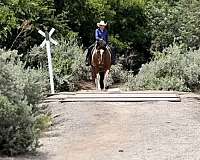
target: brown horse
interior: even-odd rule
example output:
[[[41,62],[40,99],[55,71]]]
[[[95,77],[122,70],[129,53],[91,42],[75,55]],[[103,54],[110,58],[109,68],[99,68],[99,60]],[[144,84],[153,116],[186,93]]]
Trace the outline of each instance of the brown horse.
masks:
[[[111,65],[111,50],[107,47],[105,47],[105,43],[104,45],[103,41],[98,41],[92,51],[92,58],[91,62],[92,68],[92,78],[96,85],[96,88],[97,90],[104,89],[104,91],[107,86],[108,88],[107,83],[108,73],[109,73]]]

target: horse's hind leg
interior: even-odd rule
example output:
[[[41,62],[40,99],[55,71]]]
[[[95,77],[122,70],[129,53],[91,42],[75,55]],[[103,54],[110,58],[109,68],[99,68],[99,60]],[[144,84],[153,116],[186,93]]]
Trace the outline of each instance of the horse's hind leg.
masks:
[[[100,87],[101,89],[105,89],[104,78],[104,72],[100,72],[99,75],[100,73]]]
[[[96,75],[94,66],[91,66],[92,76],[92,80],[95,84]]]

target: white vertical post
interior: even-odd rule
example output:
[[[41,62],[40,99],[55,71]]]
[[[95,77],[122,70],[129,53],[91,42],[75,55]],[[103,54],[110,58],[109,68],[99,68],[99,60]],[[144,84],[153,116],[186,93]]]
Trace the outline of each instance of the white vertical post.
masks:
[[[54,94],[55,93],[54,88],[53,73],[52,61],[51,57],[50,42],[49,40],[46,40],[46,46],[48,59],[48,63],[49,73],[50,79],[51,93]]]
[[[38,31],[41,35],[45,37],[45,39],[40,46],[43,47],[44,47],[45,43],[46,45],[46,47],[48,59],[48,65],[49,71],[50,81],[51,93],[53,94],[55,93],[54,88],[53,73],[52,61],[51,57],[51,53],[50,42],[51,42],[56,45],[58,44],[56,41],[51,38],[51,36],[55,30],[53,27],[49,33],[46,31],[44,34],[44,32],[40,30]]]

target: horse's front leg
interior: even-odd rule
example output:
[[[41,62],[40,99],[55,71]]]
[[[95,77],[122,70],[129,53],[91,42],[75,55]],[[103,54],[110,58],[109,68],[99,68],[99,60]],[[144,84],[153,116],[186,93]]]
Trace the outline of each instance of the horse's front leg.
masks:
[[[108,85],[107,84],[108,77],[109,71],[110,70],[106,70],[105,74],[104,75],[104,91],[106,89]]]
[[[95,84],[96,88],[96,90],[100,90],[100,80],[99,69],[96,65],[96,67],[93,67],[93,72],[94,70],[93,74],[94,78],[93,76]]]
[[[95,82],[96,86],[96,90],[101,90],[100,83],[100,74],[98,73],[97,72]]]

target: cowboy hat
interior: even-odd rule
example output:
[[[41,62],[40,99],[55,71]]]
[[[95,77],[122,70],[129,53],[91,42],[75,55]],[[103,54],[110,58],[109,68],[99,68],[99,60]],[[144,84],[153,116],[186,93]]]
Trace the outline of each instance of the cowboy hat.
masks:
[[[103,21],[100,21],[100,23],[97,23],[98,28],[100,26],[106,26],[108,24]]]

